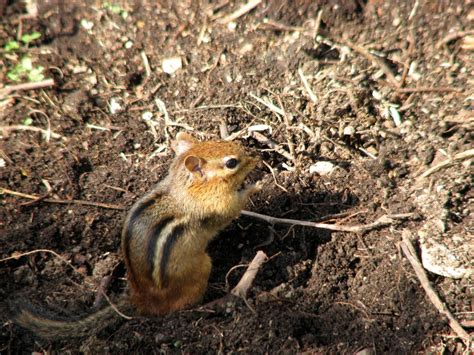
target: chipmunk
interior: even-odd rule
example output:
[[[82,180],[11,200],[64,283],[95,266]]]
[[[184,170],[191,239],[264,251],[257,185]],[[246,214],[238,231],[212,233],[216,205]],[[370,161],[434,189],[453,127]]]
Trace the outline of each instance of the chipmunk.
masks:
[[[251,194],[260,189],[260,184],[244,185],[244,181],[249,173],[259,161],[257,157],[250,154],[241,146],[235,142],[217,141],[199,142],[189,134],[180,132],[172,146],[176,156],[170,167],[168,175],[150,192],[135,203],[128,214],[123,227],[121,245],[123,255],[127,269],[130,297],[118,303],[122,306],[132,305],[141,315],[162,315],[188,307],[197,303],[201,300],[206,289],[211,268],[211,260],[206,251],[207,244],[225,227],[241,213]],[[115,311],[110,306],[77,321],[58,321],[43,317],[24,307],[16,317],[16,323],[46,338],[56,338],[85,335],[100,322],[117,316]]]

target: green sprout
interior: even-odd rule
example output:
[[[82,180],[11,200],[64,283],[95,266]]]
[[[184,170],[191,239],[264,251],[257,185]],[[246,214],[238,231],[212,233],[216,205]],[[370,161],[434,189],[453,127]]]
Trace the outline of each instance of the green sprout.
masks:
[[[41,33],[39,32],[31,32],[33,33],[28,33],[21,36],[20,40],[24,45],[28,45],[35,40],[41,38]],[[20,44],[19,42],[14,40],[9,40],[4,46],[4,50],[7,52],[11,52],[20,49]]]
[[[108,10],[110,10],[112,13],[119,14],[124,10],[119,6],[121,5],[112,4],[108,2],[104,2],[103,7]]]
[[[40,38],[41,37],[41,33],[37,32],[33,32],[31,33],[25,34],[21,36],[21,41],[26,45],[27,45],[35,40]]]
[[[27,76],[29,81],[34,82],[38,82],[44,80],[45,77],[43,73],[44,69],[44,67],[42,66],[38,66],[36,67],[35,67],[29,72]]]
[[[4,49],[6,52],[10,52],[16,50],[20,48],[20,44],[17,41],[11,40],[4,45]]]
[[[104,9],[108,10],[113,13],[116,14],[120,15],[121,17],[125,19],[128,15],[127,11],[124,10],[120,5],[114,4],[108,2],[104,2],[103,7]]]
[[[44,80],[44,74],[43,76],[44,67],[40,66],[34,66],[30,57],[25,56],[21,60],[16,66],[7,73],[7,77],[12,81],[17,82],[21,81],[25,77],[31,82],[36,82]]]
[[[25,117],[22,123],[24,124],[22,125],[29,126],[33,123],[33,119],[30,117]]]

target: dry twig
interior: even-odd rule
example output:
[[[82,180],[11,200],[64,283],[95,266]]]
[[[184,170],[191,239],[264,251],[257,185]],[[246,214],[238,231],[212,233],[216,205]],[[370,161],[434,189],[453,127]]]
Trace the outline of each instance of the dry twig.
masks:
[[[437,171],[441,170],[441,169],[450,165],[457,161],[462,160],[469,159],[474,157],[474,149],[471,149],[457,154],[452,158],[450,158],[434,166],[427,170],[416,179],[420,180],[425,178]]]
[[[29,199],[36,200],[35,202],[43,201],[48,203],[69,204],[74,204],[85,205],[117,210],[122,210],[126,209],[122,206],[96,202],[83,200],[68,200],[56,199],[44,198],[44,196],[37,196],[23,193],[15,191],[0,187],[0,194],[6,194],[10,195]]]
[[[432,93],[441,92],[455,92],[459,93],[463,92],[463,90],[459,88],[445,87],[416,87],[414,88],[396,88],[395,90],[399,93],[408,93],[429,92],[434,92]]]
[[[283,119],[285,123],[286,127],[287,137],[287,141],[288,147],[290,152],[289,152],[292,158],[293,163],[296,164],[296,154],[292,138],[290,135],[291,131],[288,127],[291,127],[288,116],[281,100],[279,96],[277,94],[276,96],[279,104],[283,112]]]
[[[293,219],[279,218],[274,217],[249,211],[243,210],[240,214],[247,216],[263,220],[271,224],[281,224],[298,225],[341,232],[361,233],[385,226],[393,224],[398,220],[408,219],[414,215],[413,213],[395,214],[382,216],[372,223],[361,225],[348,226],[314,222],[297,220]]]
[[[116,306],[116,305],[112,303],[110,299],[105,293],[106,292],[102,292],[104,297],[112,308],[118,315],[127,320],[129,320],[133,319],[133,317],[126,315],[119,310]]]
[[[151,73],[152,73],[150,65],[146,54],[145,51],[142,50],[140,53],[143,64],[145,69],[146,77],[149,78],[151,77]]]
[[[261,266],[268,258],[266,254],[262,251],[258,251],[256,255],[248,267],[238,284],[234,288],[231,292],[233,295],[238,296],[245,299],[249,289],[253,282],[257,273]]]
[[[305,89],[309,97],[313,103],[317,103],[318,99],[317,98],[310,86],[301,68],[299,68],[298,71],[298,73]]]
[[[17,91],[26,90],[31,90],[48,87],[54,86],[54,84],[55,84],[53,79],[47,79],[42,81],[36,82],[31,82],[14,85],[4,87],[3,89],[0,89],[0,96],[9,94],[9,93]]]
[[[218,20],[218,22],[222,24],[226,24],[232,21],[233,21],[249,12],[257,6],[263,1],[261,0],[249,0],[248,2],[232,13]]]
[[[322,17],[323,13],[323,10],[319,10],[317,15],[316,20],[315,26],[312,33],[313,41],[318,36],[321,24]]]
[[[31,255],[37,253],[43,252],[52,254],[71,268],[77,273],[82,276],[85,276],[67,260],[63,257],[57,253],[51,250],[47,249],[37,249],[32,251],[21,253],[15,253],[11,256],[6,258],[0,259],[0,262],[4,262],[10,260],[16,260],[20,258],[21,257]]]
[[[112,276],[111,275],[107,275],[101,279],[100,283],[97,290],[95,299],[93,303],[93,308],[98,308],[102,301],[102,300],[106,294],[106,290],[107,290],[112,280]]]
[[[410,232],[406,230],[402,234],[403,241],[400,244],[401,248],[411,264],[422,286],[430,300],[439,312],[447,317],[451,328],[457,335],[466,342],[469,348],[470,336],[462,327],[439,297],[431,285],[426,273],[417,256],[414,248],[409,238]]]
[[[383,71],[387,78],[393,86],[398,87],[400,83],[398,81],[395,77],[395,75],[392,70],[387,64],[384,60],[373,54],[363,47],[348,40],[344,41],[343,39],[342,43],[343,43],[350,48],[363,56],[367,59],[375,64]]]
[[[469,30],[471,31],[460,31],[452,33],[448,35],[437,43],[436,46],[437,49],[441,48],[444,45],[450,42],[459,38],[474,34],[474,30]]]
[[[289,26],[275,21],[270,19],[266,19],[263,23],[259,23],[256,27],[256,29],[263,30],[284,31],[293,31],[300,32],[304,31],[304,28],[302,27]]]
[[[279,107],[268,101],[266,101],[263,99],[251,93],[249,95],[257,101],[265,106],[273,112],[281,116],[285,115],[283,109]]]
[[[415,33],[412,27],[409,31],[408,38],[408,48],[404,65],[404,67],[399,84],[400,88],[404,86],[405,85],[409,70],[410,66],[410,64],[415,48]]]
[[[251,136],[261,143],[268,146],[269,148],[273,149],[278,153],[283,156],[287,159],[291,161],[293,161],[294,160],[291,154],[274,141],[262,134],[256,131],[252,131]]]
[[[12,125],[10,126],[0,126],[0,131],[4,131],[4,132],[20,130],[36,132],[40,132],[41,133],[46,137],[50,136],[56,139],[62,139],[63,141],[67,141],[67,138],[59,134],[55,133],[48,129],[48,130],[43,129],[38,127],[22,125]]]
[[[275,185],[285,192],[288,193],[288,190],[278,183],[274,169],[271,166],[271,165],[264,160],[262,160],[262,162],[270,171],[273,177],[273,178]]]

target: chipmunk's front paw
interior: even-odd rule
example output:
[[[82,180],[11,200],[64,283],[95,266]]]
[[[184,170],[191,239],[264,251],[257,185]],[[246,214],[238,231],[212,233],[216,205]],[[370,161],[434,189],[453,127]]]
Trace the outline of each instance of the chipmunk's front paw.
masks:
[[[245,184],[242,188],[238,190],[238,193],[243,200],[244,201],[245,201],[253,194],[258,192],[262,190],[264,184],[260,181],[256,182],[258,183],[250,184]]]
[[[262,190],[263,188],[263,182],[261,181],[259,181],[254,184],[249,185],[246,189],[248,192],[248,194],[251,194],[256,193]]]

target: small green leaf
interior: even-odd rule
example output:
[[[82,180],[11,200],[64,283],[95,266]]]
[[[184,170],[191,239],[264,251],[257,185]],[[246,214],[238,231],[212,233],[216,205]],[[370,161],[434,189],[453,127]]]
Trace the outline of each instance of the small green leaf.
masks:
[[[112,5],[110,8],[111,12],[115,14],[120,14],[122,12],[122,8],[118,5]]]
[[[13,70],[7,73],[8,80],[9,78],[12,81],[19,82],[20,80],[20,75],[15,71]]]
[[[176,340],[173,344],[174,347],[176,348],[180,348],[184,345],[183,344],[181,340]]]
[[[36,82],[44,80],[44,74],[43,76],[44,67],[40,66],[33,68],[28,74],[28,80],[32,82]]]
[[[23,125],[29,126],[30,125],[33,123],[33,119],[30,117],[25,117],[23,121]]]
[[[20,62],[13,67],[7,74],[8,78],[13,81],[21,81],[27,79],[31,82],[36,82],[44,80],[45,77],[43,73],[45,68],[42,66],[33,66],[32,58],[25,56],[21,58]]]
[[[120,14],[125,11],[120,7],[122,6],[115,4],[113,4],[108,2],[104,2],[103,7],[104,8],[110,11],[115,14]]]
[[[26,44],[28,44],[33,41],[40,38],[41,37],[41,33],[37,32],[31,32],[33,33],[25,34],[21,37],[21,41]]]
[[[19,72],[25,72],[29,71],[33,69],[32,59],[29,57],[26,56],[22,58],[20,63],[17,65]]]
[[[10,52],[20,48],[19,42],[12,40],[6,43],[4,47],[5,51]]]

